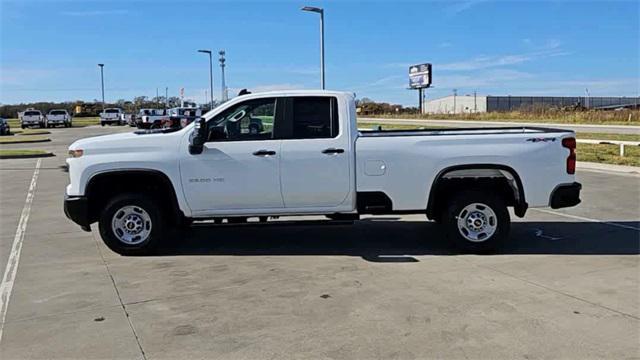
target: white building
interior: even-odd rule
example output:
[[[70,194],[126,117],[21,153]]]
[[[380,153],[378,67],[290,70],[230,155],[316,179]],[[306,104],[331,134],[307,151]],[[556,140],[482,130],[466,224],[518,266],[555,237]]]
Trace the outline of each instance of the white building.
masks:
[[[431,100],[425,101],[423,108],[425,113],[438,114],[469,113],[487,112],[487,96],[476,96],[472,95],[462,95],[453,96],[453,95]]]
[[[423,108],[425,113],[438,114],[482,113],[486,112],[515,111],[543,106],[556,108],[571,107],[602,109],[633,108],[638,108],[640,103],[640,97],[564,97],[542,96],[477,96],[472,94],[470,95],[452,95],[436,99],[425,101]]]

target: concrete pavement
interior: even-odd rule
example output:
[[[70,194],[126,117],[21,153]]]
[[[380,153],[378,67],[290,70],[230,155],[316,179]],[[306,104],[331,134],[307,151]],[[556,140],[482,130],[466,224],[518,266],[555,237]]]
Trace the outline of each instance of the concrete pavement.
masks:
[[[511,241],[499,254],[488,256],[456,255],[435,226],[420,215],[368,217],[352,225],[317,225],[321,218],[311,217],[303,224],[197,225],[161,250],[161,255],[150,257],[122,257],[107,250],[96,231],[86,234],[63,216],[61,205],[67,177],[63,167],[67,143],[85,135],[130,130],[123,128],[55,130],[50,148],[60,156],[43,159],[13,290],[0,343],[0,359],[46,358],[193,359],[315,358],[396,359],[435,358],[631,358],[640,356],[640,200],[640,177],[579,170],[577,179],[584,184],[583,203],[575,208],[560,210],[531,210],[524,219],[514,218]],[[0,261],[4,270],[36,160],[0,160]]]

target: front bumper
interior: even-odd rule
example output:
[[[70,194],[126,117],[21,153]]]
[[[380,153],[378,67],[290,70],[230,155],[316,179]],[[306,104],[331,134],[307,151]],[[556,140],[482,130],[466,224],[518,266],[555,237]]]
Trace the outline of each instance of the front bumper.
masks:
[[[582,186],[579,182],[575,182],[571,184],[564,184],[557,186],[551,194],[550,203],[551,208],[556,209],[560,208],[571,207],[577,205],[581,202],[580,197],[580,193]]]
[[[67,218],[68,218],[77,224],[80,225],[83,230],[87,231],[91,231],[90,227],[88,198],[81,196],[70,196],[65,193],[64,202],[64,212]]]

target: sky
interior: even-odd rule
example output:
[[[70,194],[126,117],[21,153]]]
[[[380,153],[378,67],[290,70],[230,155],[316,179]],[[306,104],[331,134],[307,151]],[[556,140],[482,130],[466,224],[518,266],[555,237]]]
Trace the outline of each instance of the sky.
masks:
[[[135,96],[155,96],[157,88],[162,96],[167,87],[170,96],[178,96],[182,87],[186,97],[203,104],[209,84],[209,59],[197,49],[227,50],[226,81],[232,95],[244,87],[254,91],[320,88],[319,15],[299,10],[305,4],[325,8],[326,89],[354,92],[359,97],[411,106],[417,106],[417,91],[408,89],[408,68],[411,64],[433,63],[433,87],[426,90],[427,99],[441,97],[452,93],[488,95],[584,96],[587,90],[591,96],[637,96],[640,92],[640,1],[487,1],[254,1],[68,1],[0,0],[0,103],[7,104],[36,101],[89,101],[100,98],[100,74],[97,63],[105,63],[105,100],[131,99]],[[214,96],[220,98],[220,69],[216,57],[214,61]]]

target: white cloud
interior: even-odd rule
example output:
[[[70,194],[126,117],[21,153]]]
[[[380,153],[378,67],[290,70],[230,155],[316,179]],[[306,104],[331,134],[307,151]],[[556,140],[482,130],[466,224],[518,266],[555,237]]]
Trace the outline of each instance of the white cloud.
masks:
[[[520,54],[516,54],[493,56],[478,56],[471,59],[455,62],[434,65],[438,70],[455,71],[467,71],[512,65],[518,64],[551,57],[567,55],[570,53],[558,49],[556,45],[552,47],[547,48],[538,51]]]
[[[96,16],[117,15],[121,15],[129,13],[129,10],[119,9],[114,9],[110,10],[82,10],[62,11],[59,13],[60,15],[71,16],[81,17],[88,16]]]
[[[469,0],[465,1],[457,1],[453,2],[445,8],[445,12],[451,15],[457,15],[477,5],[487,1],[488,0]]]

